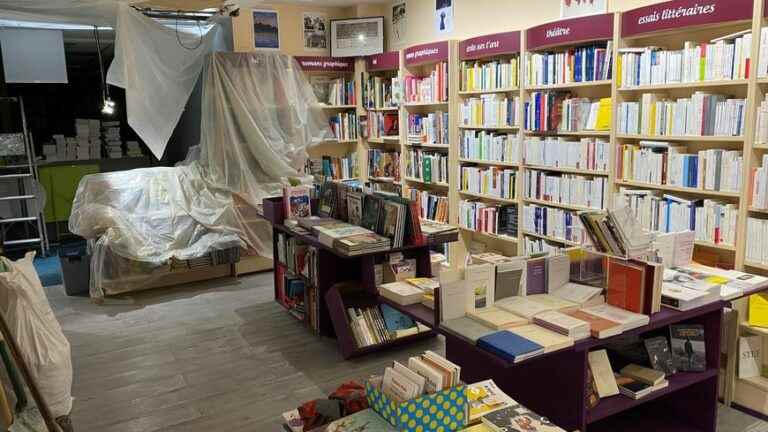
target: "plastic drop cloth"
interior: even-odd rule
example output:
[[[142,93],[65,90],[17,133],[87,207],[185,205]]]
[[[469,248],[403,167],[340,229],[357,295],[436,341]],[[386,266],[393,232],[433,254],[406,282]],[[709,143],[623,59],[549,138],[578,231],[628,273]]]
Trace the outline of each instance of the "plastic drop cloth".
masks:
[[[142,289],[173,269],[175,260],[190,260],[206,256],[212,251],[246,246],[262,255],[270,256],[272,248],[269,224],[255,216],[255,209],[265,197],[279,195],[286,177],[298,177],[309,181],[299,173],[306,160],[308,147],[330,135],[326,119],[308,82],[293,58],[279,53],[215,53],[210,55],[204,69],[200,146],[191,149],[186,161],[177,167],[152,168],[87,176],[82,179],[75,197],[69,223],[70,231],[92,241],[91,296],[97,298],[105,295]]]
[[[33,264],[35,253],[30,251],[24,258],[14,262],[5,258],[0,258],[8,271],[0,274],[0,308],[19,346],[21,354],[43,397],[55,418],[69,414],[72,407],[71,389],[73,377],[70,345],[53,313]]]

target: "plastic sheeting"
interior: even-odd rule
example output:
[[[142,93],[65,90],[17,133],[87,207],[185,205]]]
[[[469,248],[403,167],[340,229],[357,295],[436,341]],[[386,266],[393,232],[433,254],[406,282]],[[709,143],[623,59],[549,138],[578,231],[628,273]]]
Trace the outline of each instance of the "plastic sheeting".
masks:
[[[292,57],[276,53],[230,53],[216,52],[209,57],[203,86],[201,135],[199,161],[205,172],[207,181],[226,188],[254,206],[260,204],[263,198],[280,194],[284,177],[297,177],[307,158],[307,147],[331,136],[327,120],[307,79]],[[193,149],[192,154],[199,154]]]
[[[169,140],[199,77],[207,55],[216,50],[227,47],[220,26],[214,21],[206,25],[186,31],[165,26],[135,10],[126,4],[120,4],[118,8],[114,59],[108,70],[107,83],[126,89],[127,122],[147,145],[157,159],[161,159]]]
[[[21,354],[43,397],[55,418],[68,415],[72,406],[71,390],[73,375],[70,346],[50,306],[33,264],[35,253],[30,251],[24,258],[14,262],[4,258],[0,258],[8,271],[0,274],[0,308],[20,349]]]

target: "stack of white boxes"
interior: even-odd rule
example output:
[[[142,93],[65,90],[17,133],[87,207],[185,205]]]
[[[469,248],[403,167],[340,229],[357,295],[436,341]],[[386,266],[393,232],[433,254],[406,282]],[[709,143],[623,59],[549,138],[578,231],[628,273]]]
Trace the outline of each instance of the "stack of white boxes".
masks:
[[[76,153],[74,159],[80,160],[97,159],[101,159],[101,122],[97,119],[76,119],[75,123],[76,135]]]
[[[107,147],[108,158],[122,158],[123,156],[122,143],[120,133],[120,121],[111,121],[109,122],[104,122],[102,125],[104,129],[104,137]]]
[[[127,151],[126,155],[129,157],[139,157],[143,156],[139,143],[136,141],[127,141],[126,144]]]

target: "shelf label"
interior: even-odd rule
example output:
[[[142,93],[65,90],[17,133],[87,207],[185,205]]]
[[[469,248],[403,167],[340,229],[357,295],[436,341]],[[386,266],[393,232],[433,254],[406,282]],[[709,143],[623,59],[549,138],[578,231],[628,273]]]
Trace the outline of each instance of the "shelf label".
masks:
[[[395,70],[399,69],[400,57],[398,50],[370,56],[366,58],[367,71]]]
[[[622,37],[629,37],[663,30],[684,28],[684,27],[744,20],[751,20],[753,13],[753,0],[672,0],[667,2],[656,4],[627,11],[622,14]]]
[[[461,41],[459,45],[459,56],[461,60],[475,59],[490,56],[506,54],[515,54],[519,52],[521,43],[519,31],[507,32],[481,36]]]
[[[307,71],[336,71],[349,72],[354,71],[354,60],[349,58],[338,58],[314,56],[296,56],[295,58],[298,62],[301,69]]]
[[[448,41],[443,41],[441,42],[429,43],[415,46],[405,49],[405,65],[415,65],[423,63],[442,61],[446,61],[448,58]]]
[[[588,16],[557,21],[530,28],[526,32],[526,46],[529,50],[561,45],[572,44],[583,42],[598,40],[607,40],[613,38],[613,22],[614,16],[611,12],[606,14]]]

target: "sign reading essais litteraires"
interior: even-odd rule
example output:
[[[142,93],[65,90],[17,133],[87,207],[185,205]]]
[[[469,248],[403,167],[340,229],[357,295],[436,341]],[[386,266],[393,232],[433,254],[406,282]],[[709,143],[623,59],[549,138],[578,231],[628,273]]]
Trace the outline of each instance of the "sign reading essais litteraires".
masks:
[[[537,49],[545,47],[589,41],[613,39],[613,14],[604,14],[557,21],[530,28],[526,32],[526,45],[528,49]]]
[[[406,65],[412,65],[431,62],[444,61],[448,59],[448,44],[447,40],[442,42],[438,42],[414,46],[406,49],[404,53]]]
[[[464,40],[459,43],[459,56],[461,60],[474,59],[496,55],[509,54],[517,54],[520,50],[520,31],[515,31],[482,36]]]
[[[753,0],[673,0],[666,2],[631,10],[622,14],[622,36],[627,37],[645,33],[684,27],[734,21],[748,20],[752,18]]]
[[[302,56],[297,56],[296,59],[301,69],[307,71],[352,71],[354,68],[353,61],[349,59],[341,58],[324,57]]]
[[[399,68],[399,52],[395,51],[391,51],[376,55],[368,56],[366,59],[367,67],[367,71],[394,70]]]

